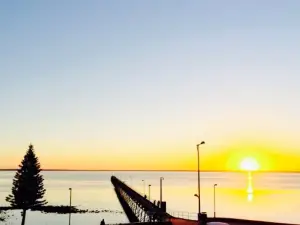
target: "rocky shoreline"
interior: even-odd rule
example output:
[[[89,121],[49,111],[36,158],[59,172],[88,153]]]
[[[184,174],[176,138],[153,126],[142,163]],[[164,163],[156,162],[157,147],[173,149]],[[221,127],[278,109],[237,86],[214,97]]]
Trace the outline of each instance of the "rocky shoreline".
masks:
[[[90,213],[110,213],[123,214],[123,211],[116,210],[102,209],[81,209],[75,206],[71,206],[59,205],[50,205],[46,206],[36,207],[29,210],[34,211],[39,211],[43,213],[50,213],[63,214],[67,214],[71,213],[74,214],[81,213],[79,214]],[[16,208],[8,206],[4,206],[0,207],[0,221],[4,221],[8,218],[10,217],[7,213],[8,211],[21,210],[18,208]]]

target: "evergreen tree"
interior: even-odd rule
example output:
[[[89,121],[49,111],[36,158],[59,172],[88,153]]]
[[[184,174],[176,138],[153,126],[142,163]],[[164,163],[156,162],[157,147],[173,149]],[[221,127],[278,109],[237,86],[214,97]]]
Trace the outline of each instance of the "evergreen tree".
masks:
[[[35,154],[34,150],[33,145],[30,144],[26,154],[19,167],[14,177],[13,182],[12,192],[8,197],[7,195],[6,201],[10,203],[12,207],[23,210],[22,213],[22,225],[26,224],[25,223],[26,211],[29,209],[36,207],[40,207],[45,205],[48,203],[43,199],[45,192],[43,181],[44,179],[40,173],[41,171],[40,164]]]

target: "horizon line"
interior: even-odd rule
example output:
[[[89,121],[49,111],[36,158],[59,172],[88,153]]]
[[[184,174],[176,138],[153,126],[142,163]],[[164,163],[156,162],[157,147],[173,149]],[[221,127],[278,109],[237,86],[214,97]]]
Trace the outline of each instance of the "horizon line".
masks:
[[[50,171],[57,172],[197,172],[197,170],[193,170],[175,169],[169,169],[171,170],[163,169],[118,169],[120,170],[114,169],[41,169],[41,171],[47,171],[52,172]],[[251,172],[260,173],[300,173],[300,171],[293,171],[275,170],[259,170],[255,171],[251,171]],[[200,172],[247,172],[249,171],[237,170],[200,170]],[[0,169],[0,171],[15,171],[18,169],[7,168],[5,169]]]

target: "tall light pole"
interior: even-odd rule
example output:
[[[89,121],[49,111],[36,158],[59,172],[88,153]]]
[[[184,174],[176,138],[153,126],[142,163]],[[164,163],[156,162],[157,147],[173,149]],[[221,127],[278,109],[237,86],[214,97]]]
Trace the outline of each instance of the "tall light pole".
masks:
[[[160,205],[161,207],[162,197],[162,180],[164,180],[164,178],[162,177],[160,177]]]
[[[71,212],[72,198],[72,188],[69,188],[70,194],[70,199],[69,208],[70,206],[69,213],[69,225],[71,224]]]
[[[200,225],[201,210],[200,195],[200,167],[199,152],[199,146],[205,144],[205,143],[203,140],[202,142],[196,145],[197,149],[197,153],[198,169],[198,221]]]
[[[150,196],[150,190],[151,184],[149,184],[148,187],[148,191],[149,201],[151,201]]]
[[[146,195],[145,186],[145,180],[142,180],[143,184],[143,194]]]
[[[200,217],[201,213],[200,215],[198,211],[198,225],[200,225]],[[195,198],[196,196],[199,202],[199,198],[198,194],[194,194]]]
[[[216,216],[216,188],[217,184],[214,184],[214,219]]]

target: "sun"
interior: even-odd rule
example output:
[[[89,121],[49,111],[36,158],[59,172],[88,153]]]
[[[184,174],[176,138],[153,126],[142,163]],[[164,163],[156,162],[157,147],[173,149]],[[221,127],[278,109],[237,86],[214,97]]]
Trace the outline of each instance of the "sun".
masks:
[[[241,170],[250,171],[255,171],[259,169],[259,165],[256,159],[255,159],[251,157],[247,157],[245,158],[241,161],[240,166]]]

